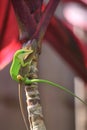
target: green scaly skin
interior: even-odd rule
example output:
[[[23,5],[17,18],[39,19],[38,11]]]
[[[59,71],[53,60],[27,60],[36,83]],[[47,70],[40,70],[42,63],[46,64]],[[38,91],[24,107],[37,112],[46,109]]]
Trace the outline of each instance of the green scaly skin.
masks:
[[[24,58],[28,55],[34,52],[33,51],[30,47],[29,51],[28,49],[23,49],[17,50],[15,54],[14,55],[12,64],[10,68],[10,74],[13,80],[19,81],[18,80],[17,76],[19,75],[19,74],[21,66],[24,67],[28,65],[28,63],[29,65],[31,61],[29,62],[24,63]]]

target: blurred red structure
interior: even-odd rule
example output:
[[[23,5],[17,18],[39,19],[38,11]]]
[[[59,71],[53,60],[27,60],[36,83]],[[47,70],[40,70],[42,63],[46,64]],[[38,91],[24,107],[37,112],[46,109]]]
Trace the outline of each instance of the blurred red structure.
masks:
[[[61,0],[64,2],[78,2],[79,4],[79,2],[83,4],[87,4],[87,0]]]
[[[12,57],[15,51],[19,48],[20,48],[20,45],[18,41],[18,36],[19,34],[18,29],[18,25],[16,21],[16,19],[13,8],[11,2],[12,1],[6,0],[0,0],[0,69],[1,69],[7,65],[12,59]]]
[[[73,32],[73,24],[72,26],[67,23],[66,20],[53,17],[49,25],[46,33],[44,39],[48,41],[55,50],[67,61],[78,74],[84,81],[87,81],[87,70],[86,66],[87,56],[87,51],[86,45],[75,36]],[[18,40],[18,33],[19,35],[18,27],[16,19],[12,5],[10,1],[8,0],[0,0],[0,13],[1,11],[0,20],[0,69],[2,69],[7,64],[10,62],[15,51],[21,47],[21,43]],[[84,4],[85,7],[86,5],[86,0],[77,0],[77,2],[80,2],[80,4]],[[71,0],[62,0],[65,4],[67,1],[67,3]],[[76,0],[74,1],[76,2]]]

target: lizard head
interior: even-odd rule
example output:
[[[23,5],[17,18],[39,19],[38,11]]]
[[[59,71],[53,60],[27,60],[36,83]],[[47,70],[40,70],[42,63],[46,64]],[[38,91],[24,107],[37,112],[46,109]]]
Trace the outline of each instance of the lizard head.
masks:
[[[32,49],[27,50],[29,49],[21,49],[21,55],[19,56],[22,56],[24,58],[31,54],[33,51]]]
[[[29,50],[21,50],[21,51],[20,55],[29,54],[31,54],[33,52]]]
[[[26,57],[33,52],[33,51],[30,47],[28,51],[28,49],[21,49],[16,51],[15,56],[19,57],[20,58],[25,58]]]

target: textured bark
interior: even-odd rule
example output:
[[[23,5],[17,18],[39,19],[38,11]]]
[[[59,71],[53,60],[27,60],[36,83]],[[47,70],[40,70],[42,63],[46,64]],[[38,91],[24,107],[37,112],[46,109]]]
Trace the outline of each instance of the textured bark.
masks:
[[[33,83],[30,85],[25,85],[26,100],[27,104],[28,117],[29,121],[30,127],[31,130],[46,130],[46,129],[43,117],[42,108],[42,107],[40,103],[40,97],[38,89],[38,85],[37,83]],[[38,69],[38,63],[39,53],[38,48],[37,44],[38,45],[36,40],[32,40],[35,42],[32,42],[31,47],[34,51],[32,54],[27,57],[26,58],[25,62],[31,60],[31,64],[28,66],[21,68],[21,72],[20,72],[22,75],[23,76],[26,74],[29,79],[33,79],[36,78],[34,79],[38,78],[38,73],[37,75]],[[28,44],[26,47],[27,48],[29,48]]]
[[[38,84],[36,83],[31,84],[33,85],[29,85],[25,86],[26,98],[27,105],[28,117],[30,125],[30,129],[33,130],[46,130],[46,128],[44,122],[42,110],[42,107],[40,103],[40,97],[38,89]],[[33,55],[33,57],[29,72],[29,76],[27,77],[34,79],[34,78],[38,78],[38,73],[37,75],[38,69],[38,64],[39,52],[38,54],[36,50]],[[36,49],[37,51],[37,48]]]

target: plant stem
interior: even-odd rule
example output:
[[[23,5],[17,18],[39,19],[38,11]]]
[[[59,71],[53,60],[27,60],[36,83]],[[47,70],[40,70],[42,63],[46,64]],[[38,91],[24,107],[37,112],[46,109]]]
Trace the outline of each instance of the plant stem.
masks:
[[[42,108],[41,104],[40,103],[40,97],[38,89],[38,84],[36,83],[32,83],[31,85],[27,85],[25,86],[26,98],[27,105],[28,117],[30,125],[30,129],[33,130],[46,130],[46,129],[43,117]],[[38,78],[38,73],[37,75],[38,69],[38,62],[39,54],[37,52],[37,48],[35,48],[35,51],[32,57],[32,62],[30,66],[28,67],[30,68],[29,75],[28,77],[31,78]]]
[[[26,3],[29,8],[32,15],[34,16],[36,23],[38,23],[40,19],[41,15],[41,9],[43,2],[43,0],[25,0]]]
[[[50,0],[47,5],[44,12],[43,13],[43,14],[39,23],[37,27],[37,29],[35,33],[35,37],[37,38],[38,36],[42,36],[40,35],[42,32],[44,36],[45,33],[47,28],[51,18],[52,18],[53,15],[57,7],[60,0]]]
[[[28,32],[28,38],[30,38],[34,33],[36,29],[36,23],[30,12],[30,11],[27,5],[24,0],[12,0],[13,6],[19,20],[19,25],[20,23],[23,30],[23,28],[27,30],[25,31]]]

